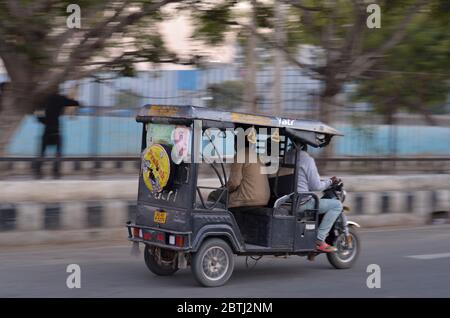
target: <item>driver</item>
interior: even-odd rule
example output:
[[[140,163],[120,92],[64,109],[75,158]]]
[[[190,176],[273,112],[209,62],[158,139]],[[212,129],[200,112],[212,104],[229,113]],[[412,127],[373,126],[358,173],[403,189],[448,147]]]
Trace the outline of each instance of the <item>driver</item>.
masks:
[[[331,179],[322,181],[320,178],[317,167],[313,158],[306,152],[307,147],[306,144],[300,152],[300,156],[298,164],[298,183],[297,192],[305,192],[322,191],[339,181],[334,175]],[[326,243],[325,240],[331,228],[343,209],[342,203],[338,200],[334,199],[320,199],[318,214],[325,214],[319,226],[316,243],[316,249],[327,253],[336,251],[336,248]],[[314,209],[314,200],[310,199],[302,206],[302,210]]]

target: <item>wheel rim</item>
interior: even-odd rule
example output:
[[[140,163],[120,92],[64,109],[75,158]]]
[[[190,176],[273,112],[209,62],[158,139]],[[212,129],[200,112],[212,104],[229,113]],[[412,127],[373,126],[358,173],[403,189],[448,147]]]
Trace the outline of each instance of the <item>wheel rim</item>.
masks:
[[[155,261],[159,266],[167,268],[173,268],[175,260],[176,260],[176,253],[171,251],[165,250],[159,249],[161,248],[155,247],[151,253],[151,257],[153,257]]]
[[[202,269],[203,273],[208,280],[215,281],[219,280],[224,277],[228,270],[229,266],[229,257],[225,250],[221,247],[217,246],[214,246],[207,249],[204,254],[202,258]]]
[[[352,233],[348,233],[351,238],[351,242],[350,247],[348,243],[347,245],[345,234],[341,233],[336,240],[336,246],[337,250],[335,253],[341,262],[346,263],[351,262],[356,256],[358,251],[357,250],[357,239]]]

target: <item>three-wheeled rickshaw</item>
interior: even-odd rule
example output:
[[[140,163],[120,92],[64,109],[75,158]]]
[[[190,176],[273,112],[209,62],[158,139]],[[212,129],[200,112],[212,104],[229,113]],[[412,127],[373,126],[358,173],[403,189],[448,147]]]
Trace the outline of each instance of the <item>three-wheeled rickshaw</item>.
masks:
[[[319,195],[313,192],[299,193],[297,189],[298,161],[302,148],[306,145],[316,148],[325,147],[335,135],[341,135],[337,130],[318,121],[282,118],[216,110],[202,107],[146,105],[138,112],[137,121],[143,124],[141,165],[136,215],[134,219],[127,222],[128,238],[135,245],[143,244],[145,264],[153,274],[165,276],[174,274],[177,270],[190,266],[195,279],[203,286],[219,286],[225,284],[231,276],[234,268],[234,255],[257,257],[267,255],[283,256],[287,255],[310,256],[321,254],[315,249],[317,230],[322,217],[318,213]],[[260,154],[272,152],[265,166],[276,165],[276,169],[268,170],[271,197],[267,205],[229,208],[227,183],[228,173],[227,165],[233,161],[240,134],[254,141]],[[326,254],[331,265],[339,269],[351,267],[359,256],[360,244],[356,229],[359,225],[346,219],[344,208],[326,239],[327,243],[336,247],[336,252]],[[345,192],[341,182],[323,191],[322,197],[345,201]],[[302,206],[308,200],[314,200],[314,208],[305,210]]]

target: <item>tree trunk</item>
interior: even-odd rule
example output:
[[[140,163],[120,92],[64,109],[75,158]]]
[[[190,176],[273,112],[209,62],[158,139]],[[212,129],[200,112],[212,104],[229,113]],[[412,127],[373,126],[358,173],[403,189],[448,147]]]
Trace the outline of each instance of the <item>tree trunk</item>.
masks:
[[[333,115],[336,111],[335,99],[336,95],[328,95],[325,91],[320,97],[319,105],[320,109],[320,121],[327,125],[333,126],[334,117]],[[330,158],[333,154],[333,144],[332,142],[324,148],[321,153],[321,158]]]
[[[15,132],[24,116],[30,111],[31,107],[29,104],[29,99],[25,97],[26,96],[26,91],[11,89],[6,89],[2,95],[0,101],[0,157],[5,157],[7,154],[7,148]]]
[[[256,86],[256,35],[251,31],[249,31],[246,48],[246,67],[245,76],[244,83],[245,81],[244,98],[244,106],[247,111],[254,114],[258,112],[257,100],[256,95],[257,95]],[[251,10],[250,23],[252,30],[256,30],[256,0],[251,0]]]
[[[271,115],[281,116],[283,113],[283,94],[282,84],[283,80],[284,58],[284,53],[280,49],[276,48],[274,51],[274,72],[272,94],[273,92],[274,111]],[[274,25],[275,23],[274,38],[275,42],[278,47],[285,47],[286,45],[285,23],[286,17],[286,12],[283,1],[277,0],[274,3],[275,18]]]

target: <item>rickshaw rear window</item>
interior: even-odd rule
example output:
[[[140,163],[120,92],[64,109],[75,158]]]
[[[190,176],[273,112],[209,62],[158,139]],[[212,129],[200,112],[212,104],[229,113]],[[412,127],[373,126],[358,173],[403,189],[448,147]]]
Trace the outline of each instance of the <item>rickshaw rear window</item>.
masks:
[[[146,126],[147,133],[146,136],[146,141],[147,147],[153,144],[162,144],[167,145],[172,147],[172,156],[175,156],[176,158],[172,157],[175,163],[179,164],[183,160],[189,160],[191,147],[192,131],[191,127],[183,125],[164,124],[152,123],[148,123]]]
[[[172,137],[172,133],[177,125],[164,124],[148,123],[147,126],[147,133],[146,137],[147,145],[150,145],[156,143],[160,143],[169,145],[173,145]]]

